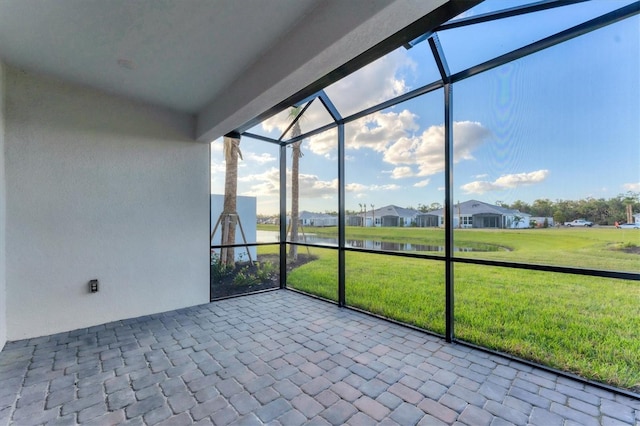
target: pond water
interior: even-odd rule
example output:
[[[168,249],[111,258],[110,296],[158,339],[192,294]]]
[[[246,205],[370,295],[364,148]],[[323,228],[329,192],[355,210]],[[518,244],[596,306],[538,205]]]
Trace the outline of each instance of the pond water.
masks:
[[[346,247],[385,251],[412,252],[416,251],[421,252],[444,252],[446,248],[442,245],[435,245],[408,243],[403,243],[371,240],[355,239],[346,239]],[[470,243],[463,246],[455,246],[453,251],[460,252],[480,252],[503,251],[507,249],[496,245],[483,243]],[[320,236],[310,233],[305,233],[305,239],[300,234],[300,242],[319,245],[336,247],[338,243],[337,237]],[[279,233],[274,231],[265,231],[257,230],[257,241],[262,242],[279,242]]]

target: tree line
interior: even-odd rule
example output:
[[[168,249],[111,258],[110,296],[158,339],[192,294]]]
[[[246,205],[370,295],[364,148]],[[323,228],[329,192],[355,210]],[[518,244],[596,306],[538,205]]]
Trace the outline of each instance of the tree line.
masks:
[[[640,213],[640,193],[630,191],[609,199],[590,197],[578,200],[562,200],[538,199],[530,203],[520,200],[509,203],[497,200],[494,204],[505,208],[521,211],[535,217],[552,217],[555,223],[562,223],[576,219],[585,219],[599,225],[612,225],[616,223],[633,222],[632,214]],[[425,213],[443,208],[443,204],[437,203],[423,204],[419,203],[417,208],[408,205],[406,209],[413,209]],[[356,215],[362,212],[354,210],[346,210],[346,215]],[[323,213],[338,215],[337,211],[327,210]],[[275,215],[258,215],[258,218],[266,219]]]
[[[633,214],[640,213],[640,193],[630,191],[609,199],[588,197],[580,200],[562,200],[538,199],[530,203],[520,200],[509,203],[498,200],[493,204],[506,208],[529,214],[535,217],[552,217],[555,223],[562,223],[576,219],[585,219],[599,225],[612,225],[616,223],[633,222]],[[429,204],[418,204],[417,211],[426,212],[444,208],[439,202]]]
[[[530,204],[521,200],[517,200],[510,204],[499,201],[495,204],[506,208],[513,209],[538,217],[553,217],[555,223],[561,223],[577,219],[585,219],[599,225],[613,225],[617,223],[633,222],[632,214],[640,213],[640,193],[630,191],[609,199],[590,197],[578,200],[561,200],[537,199]]]

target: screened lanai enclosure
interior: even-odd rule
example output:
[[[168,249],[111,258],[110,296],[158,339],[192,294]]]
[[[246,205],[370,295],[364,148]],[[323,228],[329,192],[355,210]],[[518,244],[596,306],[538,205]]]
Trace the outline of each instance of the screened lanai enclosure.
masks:
[[[416,23],[211,145],[212,194],[218,194],[212,210],[212,300],[254,291],[286,288],[411,326],[459,343],[484,348],[624,392],[640,393],[640,231],[615,225],[640,219],[640,20],[640,2],[616,0],[527,2],[486,0],[452,20],[427,28]],[[474,217],[457,208],[470,199],[502,208],[510,216]],[[574,219],[585,219],[595,225],[582,228],[563,226]],[[397,213],[377,215],[391,205]]]

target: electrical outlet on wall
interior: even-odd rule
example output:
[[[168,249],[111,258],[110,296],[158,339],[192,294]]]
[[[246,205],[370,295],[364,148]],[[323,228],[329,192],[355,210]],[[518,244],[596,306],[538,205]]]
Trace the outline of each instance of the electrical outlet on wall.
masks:
[[[92,279],[94,280],[90,280],[88,284],[89,286],[89,291],[90,293],[94,293],[98,292],[99,288],[99,283],[97,279]]]

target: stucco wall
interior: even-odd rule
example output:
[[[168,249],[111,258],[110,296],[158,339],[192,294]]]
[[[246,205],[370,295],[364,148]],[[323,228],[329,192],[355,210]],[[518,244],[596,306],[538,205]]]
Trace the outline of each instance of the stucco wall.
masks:
[[[53,333],[209,302],[209,154],[207,145],[193,142],[195,121],[192,117],[133,102],[89,89],[5,67],[6,99],[5,124],[7,204],[7,318],[8,340],[15,340]],[[98,278],[100,285],[99,293],[89,294],[87,282]]]
[[[6,343],[7,329],[6,304],[6,273],[5,252],[6,230],[6,196],[5,173],[4,146],[4,99],[5,95],[4,84],[4,65],[0,61],[0,351]]]

